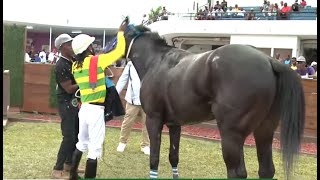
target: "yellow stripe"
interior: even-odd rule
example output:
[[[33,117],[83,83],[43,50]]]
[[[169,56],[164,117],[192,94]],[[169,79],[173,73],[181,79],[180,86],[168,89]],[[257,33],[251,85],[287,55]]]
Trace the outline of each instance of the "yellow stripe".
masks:
[[[89,82],[89,77],[87,76],[83,77],[81,77],[76,79],[76,82],[79,83]],[[100,73],[99,75],[98,73],[97,80],[102,79],[105,77],[104,73]]]
[[[93,90],[90,88],[82,90],[80,92],[81,95],[86,95],[91,94],[97,92],[106,90],[106,88],[105,84],[97,87]]]
[[[104,103],[105,99],[106,98],[100,98],[98,99],[92,100],[89,102],[82,102],[82,104],[95,103],[95,102],[98,103]]]

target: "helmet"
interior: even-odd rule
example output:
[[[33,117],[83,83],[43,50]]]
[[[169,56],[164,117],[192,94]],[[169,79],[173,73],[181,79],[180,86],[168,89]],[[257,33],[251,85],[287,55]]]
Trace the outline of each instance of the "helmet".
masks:
[[[81,34],[77,35],[77,36],[73,38],[72,44],[72,48],[75,54],[80,54],[86,50],[89,46],[91,44],[94,42],[95,38],[85,34]]]
[[[58,36],[55,40],[55,46],[58,50],[59,49],[61,45],[67,42],[72,41],[72,37],[70,35],[66,34],[62,34]]]

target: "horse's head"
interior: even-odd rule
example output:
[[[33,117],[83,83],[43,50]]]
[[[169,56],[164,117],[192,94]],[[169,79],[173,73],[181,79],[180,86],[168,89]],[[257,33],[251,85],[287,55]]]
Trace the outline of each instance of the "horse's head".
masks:
[[[173,47],[167,45],[167,43],[164,38],[160,37],[157,32],[152,32],[149,28],[142,25],[135,26],[129,25],[125,33],[126,47],[126,57],[132,61],[136,68],[140,66],[147,68],[155,64],[160,63],[155,59],[161,58],[165,52]],[[140,73],[143,74],[145,73]]]
[[[130,23],[124,33],[126,42],[126,46],[125,57],[131,59],[132,57],[133,52],[132,54],[133,45],[135,44],[136,50],[139,49],[139,47],[142,41],[141,40],[141,39],[145,39],[145,35],[151,32],[152,31],[148,28],[142,25],[135,26],[131,24]],[[140,48],[145,48],[146,47],[142,47]],[[138,42],[139,40],[139,44]]]

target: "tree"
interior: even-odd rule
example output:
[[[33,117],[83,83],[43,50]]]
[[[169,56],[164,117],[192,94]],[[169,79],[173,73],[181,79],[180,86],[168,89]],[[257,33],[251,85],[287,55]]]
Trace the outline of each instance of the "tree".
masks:
[[[149,25],[150,24],[157,21],[162,9],[162,7],[160,6],[155,9],[155,10],[152,8],[149,14],[149,19],[148,17],[149,21]]]

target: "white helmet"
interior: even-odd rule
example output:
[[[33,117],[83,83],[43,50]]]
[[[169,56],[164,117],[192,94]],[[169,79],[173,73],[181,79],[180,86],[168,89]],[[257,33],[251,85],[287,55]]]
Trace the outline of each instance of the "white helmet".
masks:
[[[80,54],[86,50],[89,46],[91,44],[94,42],[95,38],[85,34],[81,34],[77,35],[77,36],[73,38],[72,44],[72,48],[75,54]]]

